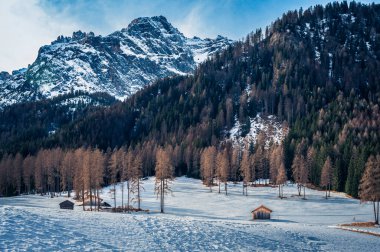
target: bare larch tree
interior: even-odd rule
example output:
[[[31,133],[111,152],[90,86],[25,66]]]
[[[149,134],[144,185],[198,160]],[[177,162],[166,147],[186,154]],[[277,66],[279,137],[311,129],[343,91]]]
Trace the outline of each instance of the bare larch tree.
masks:
[[[379,154],[375,156],[371,155],[367,161],[365,167],[365,171],[359,185],[359,196],[362,201],[369,201],[373,202],[373,207],[375,220],[375,224],[379,224],[379,212],[380,190],[380,156]]]
[[[157,195],[157,197],[160,196],[160,209],[161,213],[164,213],[164,198],[167,193],[171,191],[170,187],[170,183],[173,179],[174,168],[171,155],[173,150],[170,145],[165,148],[159,147],[156,152],[156,162],[155,171],[156,175],[155,184],[155,192]]]
[[[325,187],[326,194],[325,196],[326,200],[330,194],[331,186],[333,175],[333,169],[330,157],[327,157],[323,166],[321,174],[321,180],[320,185],[324,187]]]

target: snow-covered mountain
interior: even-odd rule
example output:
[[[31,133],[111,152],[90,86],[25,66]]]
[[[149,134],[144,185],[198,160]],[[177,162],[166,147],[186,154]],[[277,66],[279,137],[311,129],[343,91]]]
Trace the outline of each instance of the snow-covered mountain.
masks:
[[[77,90],[89,92],[105,92],[121,100],[131,95],[149,83],[159,78],[166,77],[178,74],[183,75],[191,73],[198,64],[217,51],[227,47],[233,41],[221,36],[214,39],[187,38],[169,23],[165,17],[161,16],[138,18],[131,22],[128,27],[104,37],[95,35],[91,32],[87,33],[79,31],[73,33],[72,37],[61,36],[51,43],[40,48],[36,61],[27,68],[9,74],[5,72],[0,73],[0,107],[19,102],[49,98],[62,94]]]

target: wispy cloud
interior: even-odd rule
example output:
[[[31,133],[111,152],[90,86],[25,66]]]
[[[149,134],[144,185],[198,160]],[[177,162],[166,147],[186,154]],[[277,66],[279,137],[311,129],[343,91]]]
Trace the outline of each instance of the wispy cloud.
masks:
[[[205,12],[207,12],[207,7],[204,2],[201,2],[192,7],[190,11],[181,19],[176,22],[179,29],[184,35],[190,37],[195,36],[199,36],[203,37],[206,36],[210,36],[209,31],[208,33],[208,28],[206,28],[205,16]]]
[[[68,22],[62,23],[57,22],[45,13],[43,9],[41,9],[36,0],[22,1],[24,0],[13,0],[9,1],[2,1],[0,9],[0,27],[2,39],[0,41],[0,71],[5,70],[9,71],[23,67],[26,67],[28,63],[32,63],[36,58],[38,50],[41,45],[49,43],[52,39],[56,37],[60,34],[65,33],[72,29],[73,25]]]

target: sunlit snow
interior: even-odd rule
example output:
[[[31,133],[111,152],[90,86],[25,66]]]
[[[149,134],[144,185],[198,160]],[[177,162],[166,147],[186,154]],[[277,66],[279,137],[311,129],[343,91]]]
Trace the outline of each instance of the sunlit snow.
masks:
[[[306,189],[306,201],[297,196],[297,187],[291,184],[284,187],[284,200],[277,197],[277,188],[265,187],[250,187],[248,191],[249,196],[242,196],[241,184],[229,184],[229,195],[217,194],[217,187],[213,187],[213,193],[198,180],[181,177],[175,180],[172,185],[173,195],[167,195],[165,201],[165,214],[159,214],[159,201],[154,194],[154,177],[142,182],[144,187],[142,202],[142,207],[150,213],[134,213],[130,214],[82,211],[81,206],[76,206],[74,210],[60,210],[58,206],[66,197],[50,198],[46,196],[23,196],[8,198],[0,198],[0,248],[4,250],[85,251],[223,251],[376,251],[380,243],[379,237],[334,228],[337,224],[355,221],[369,221],[373,218],[371,204],[362,204],[357,200],[348,198],[343,193],[332,193],[329,199],[324,199],[324,192]],[[252,221],[251,211],[262,203],[273,210],[271,221]],[[109,203],[113,205],[113,196],[109,188],[104,188],[101,197]],[[121,205],[120,185],[117,186],[117,204]]]

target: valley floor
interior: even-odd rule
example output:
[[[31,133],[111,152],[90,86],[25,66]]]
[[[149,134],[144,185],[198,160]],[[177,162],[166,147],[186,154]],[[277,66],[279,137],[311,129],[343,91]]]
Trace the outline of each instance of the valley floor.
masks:
[[[0,250],[57,251],[178,251],[341,251],[379,251],[380,237],[348,231],[335,228],[337,224],[372,220],[371,204],[360,204],[358,200],[348,198],[342,193],[333,193],[327,201],[323,197],[325,192],[306,190],[307,200],[303,200],[296,196],[296,187],[290,184],[284,187],[284,193],[287,198],[281,200],[277,196],[277,188],[263,187],[250,188],[249,196],[243,196],[241,184],[229,185],[229,195],[218,194],[215,186],[212,193],[197,180],[182,177],[177,179],[172,184],[173,194],[166,197],[166,214],[159,214],[159,203],[154,193],[154,177],[144,182],[144,188],[142,208],[149,209],[150,213],[119,214],[103,212],[84,212],[80,206],[76,206],[74,211],[59,209],[58,204],[66,198],[64,196],[51,199],[46,196],[31,195],[8,198],[0,198]],[[273,210],[272,221],[252,221],[250,211],[262,204]],[[108,203],[113,204],[112,194],[109,188],[104,188],[101,197]],[[117,201],[121,205],[120,184],[118,188]]]

